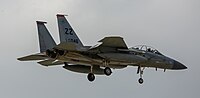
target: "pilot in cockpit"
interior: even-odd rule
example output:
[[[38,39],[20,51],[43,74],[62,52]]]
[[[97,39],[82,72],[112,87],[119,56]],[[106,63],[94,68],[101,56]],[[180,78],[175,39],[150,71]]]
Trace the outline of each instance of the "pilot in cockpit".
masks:
[[[150,48],[147,49],[148,52],[152,52]]]

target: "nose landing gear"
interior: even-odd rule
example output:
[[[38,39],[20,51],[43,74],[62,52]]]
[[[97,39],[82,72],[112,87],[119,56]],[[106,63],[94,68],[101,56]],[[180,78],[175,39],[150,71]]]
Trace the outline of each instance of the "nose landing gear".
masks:
[[[141,68],[141,66],[138,66],[137,73],[138,74],[140,74],[140,78],[138,80],[139,83],[142,84],[143,84],[144,81],[142,77],[144,69],[145,69],[145,67]]]
[[[139,78],[138,81],[141,85],[144,81],[142,78]]]

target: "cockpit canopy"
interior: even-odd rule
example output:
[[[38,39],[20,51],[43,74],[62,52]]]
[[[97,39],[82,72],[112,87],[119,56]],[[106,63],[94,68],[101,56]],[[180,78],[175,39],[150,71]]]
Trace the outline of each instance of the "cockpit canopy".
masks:
[[[162,55],[158,50],[152,47],[144,45],[139,45],[129,48],[130,50],[133,49],[139,50],[147,52],[156,53],[154,54]]]

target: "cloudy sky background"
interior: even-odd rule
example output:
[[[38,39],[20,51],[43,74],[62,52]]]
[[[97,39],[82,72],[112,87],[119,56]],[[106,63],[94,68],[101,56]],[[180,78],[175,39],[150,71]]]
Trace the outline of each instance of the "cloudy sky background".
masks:
[[[0,56],[1,60],[0,69],[0,97],[3,98],[81,98],[98,98],[107,97],[118,98],[127,97],[144,98],[148,97],[153,98],[196,98],[200,96],[200,75],[199,57],[200,45],[200,1],[198,0],[0,0],[0,37],[1,47]],[[129,47],[141,44],[151,45],[161,51],[162,53],[179,61],[186,65],[189,69],[181,71],[173,71],[167,70],[164,74],[163,70],[145,69],[144,76],[144,84],[140,86],[137,81],[139,77],[136,73],[136,67],[131,67],[121,70],[114,70],[114,73],[110,77],[102,76],[97,76],[95,81],[91,83],[86,79],[86,75],[70,72],[64,69],[60,66],[47,68],[39,65],[35,62],[20,62],[15,59],[19,57],[34,53],[39,52],[38,35],[37,36],[36,20],[43,20],[48,22],[47,26],[57,43],[59,42],[56,15],[58,13],[62,13],[70,15],[67,18],[85,45],[94,45],[99,40],[106,36],[117,35],[124,37],[126,42]]]

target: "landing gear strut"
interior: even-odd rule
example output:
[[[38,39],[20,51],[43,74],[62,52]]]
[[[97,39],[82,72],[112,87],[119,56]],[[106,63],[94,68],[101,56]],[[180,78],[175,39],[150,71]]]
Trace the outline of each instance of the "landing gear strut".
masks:
[[[140,74],[140,79],[139,77],[138,81],[141,85],[144,81],[142,77],[144,69],[145,69],[145,67],[141,68],[141,66],[138,66],[137,73],[138,74]]]
[[[105,75],[110,76],[112,74],[112,70],[108,67],[105,67],[109,65],[110,61],[106,60],[103,60],[103,66],[105,66],[104,73]]]

